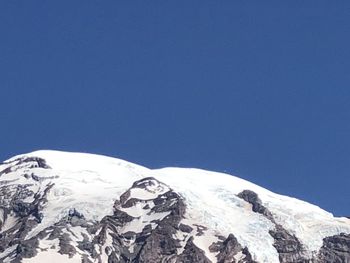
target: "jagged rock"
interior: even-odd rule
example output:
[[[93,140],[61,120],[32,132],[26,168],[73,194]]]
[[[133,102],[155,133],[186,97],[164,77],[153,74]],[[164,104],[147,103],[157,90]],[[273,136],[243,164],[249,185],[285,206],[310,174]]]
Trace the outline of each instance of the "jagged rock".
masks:
[[[249,252],[248,248],[242,248],[242,247],[232,233],[223,242],[221,241],[212,244],[209,248],[210,252],[216,252],[217,254],[216,258],[218,263],[242,263],[244,262],[249,263],[253,263],[256,261],[253,261]],[[241,253],[240,257],[238,254]]]
[[[187,225],[181,223],[179,226],[179,228],[182,232],[189,233],[193,231],[193,228]]]
[[[26,158],[21,158],[14,160],[19,162],[16,163],[16,166],[21,166],[21,165],[30,163],[31,165],[28,167],[26,168],[37,168],[50,169],[51,167],[47,165],[46,160],[42,158],[36,157],[24,157]]]
[[[204,234],[204,230],[205,232],[208,228],[202,225],[197,224],[193,224],[193,226],[195,226],[197,230],[197,234],[195,235],[200,236],[202,236]]]
[[[17,245],[16,252],[17,253],[16,256],[17,259],[28,258],[34,257],[37,253],[37,248],[39,243],[37,239],[36,238],[32,238],[32,239],[22,241]]]
[[[37,239],[33,238],[29,240],[25,239],[27,234],[42,221],[43,215],[41,212],[43,204],[47,201],[46,196],[54,184],[48,184],[41,194],[34,194],[33,196],[34,200],[30,203],[23,202],[23,196],[30,197],[33,195],[28,195],[29,190],[25,187],[19,187],[8,192],[5,196],[11,201],[3,202],[2,211],[7,211],[3,213],[5,222],[7,221],[9,216],[11,216],[14,222],[12,226],[5,230],[1,229],[2,232],[0,238],[0,251],[3,251],[10,246],[17,245],[15,258],[36,256],[35,246],[32,245],[38,243]]]
[[[318,262],[346,263],[350,263],[350,235],[348,234],[341,234],[339,235],[332,236],[330,237],[326,237],[323,241],[323,245],[319,252],[318,258]]]
[[[193,237],[191,237],[187,242],[185,248],[183,252],[178,258],[176,262],[177,263],[191,263],[195,262],[202,263],[211,263],[211,262],[205,255],[204,251],[198,248],[193,242]]]
[[[238,197],[242,198],[244,200],[252,205],[252,211],[263,215],[269,219],[270,220],[274,222],[274,220],[272,214],[268,209],[263,206],[261,201],[257,194],[254,192],[250,190],[245,190],[238,194]]]
[[[72,257],[76,254],[76,250],[73,245],[70,244],[71,240],[69,235],[66,233],[64,233],[60,236],[59,241],[59,248],[58,252],[62,254],[66,254],[70,256],[68,257]]]
[[[157,225],[153,230],[151,224],[146,225],[140,234],[132,233],[135,238],[135,246],[133,254],[126,255],[125,252],[120,254],[124,258],[132,257],[128,259],[137,262],[162,262],[163,259],[177,254],[177,248],[181,247],[179,243],[173,236],[176,232],[181,219],[185,211],[185,206],[180,196],[170,190],[165,192],[163,191],[167,186],[163,185],[153,178],[145,178],[134,183],[132,187],[127,192],[121,196],[120,203],[122,208],[128,208],[128,198],[130,198],[131,189],[137,188],[146,189],[150,186],[156,186],[160,194],[155,191],[155,198],[151,200],[153,204],[153,207],[149,209],[149,214],[170,213],[164,218],[157,221]],[[143,203],[143,201],[136,198],[133,198],[133,205],[137,204],[139,202]],[[126,236],[124,233],[123,235],[124,239]]]
[[[155,231],[152,231],[150,235],[145,239],[141,249],[139,253],[134,260],[137,262],[152,262],[156,263],[158,262],[162,262],[165,257],[177,254],[177,248],[181,247],[178,241],[172,238],[172,234],[176,233],[172,226],[162,224],[157,227]]]
[[[305,255],[305,250],[303,246],[296,236],[291,234],[279,224],[277,224],[272,214],[262,203],[262,202],[256,193],[250,190],[245,190],[237,195],[241,198],[252,205],[252,210],[257,213],[264,215],[268,219],[275,225],[275,229],[269,231],[270,235],[274,238],[274,245],[279,255],[279,259],[281,263],[295,262],[302,263],[308,263],[311,259]]]
[[[310,262],[310,259],[306,258],[303,246],[297,238],[289,233],[280,225],[276,224],[275,229],[270,231],[270,235],[274,238],[274,246],[279,254],[280,262],[283,263],[291,262],[306,263]]]
[[[47,165],[45,159],[37,157],[21,157],[23,158],[18,158],[9,162],[7,162],[1,163],[6,166],[8,167],[4,168],[6,169],[0,170],[0,176],[4,174],[7,174],[22,168],[26,168],[30,169],[33,168],[37,168],[50,169],[51,167]]]

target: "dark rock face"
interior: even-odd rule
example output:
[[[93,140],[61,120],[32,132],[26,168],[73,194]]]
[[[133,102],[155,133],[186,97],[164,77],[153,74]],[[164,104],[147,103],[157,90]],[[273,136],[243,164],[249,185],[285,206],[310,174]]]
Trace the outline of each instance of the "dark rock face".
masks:
[[[35,157],[23,157],[10,161],[12,162],[2,163],[2,164],[8,166],[4,169],[0,171],[0,176],[17,170],[19,169],[28,168],[26,169],[37,168],[49,169],[51,168],[47,165],[45,160],[41,158]]]
[[[26,241],[21,241],[18,245],[16,249],[17,257],[17,259],[22,258],[29,258],[34,257],[37,253],[36,249],[38,246],[38,240],[34,238],[35,239],[24,240]]]
[[[193,231],[193,228],[187,225],[181,223],[179,226],[179,228],[182,232],[187,233],[189,233]]]
[[[211,263],[211,261],[205,257],[204,251],[203,251],[197,247],[195,245],[193,242],[193,237],[191,237],[187,242],[184,250],[182,254],[176,259],[176,263],[190,263],[194,262],[203,263]]]
[[[209,247],[210,251],[214,252],[218,252],[217,256],[217,262],[220,263],[227,263],[231,262],[236,263],[255,263],[255,261],[253,261],[248,249],[249,248],[242,248],[242,247],[234,236],[234,235],[230,234],[226,240],[217,242],[213,244]],[[241,255],[237,254],[241,253]]]
[[[318,262],[346,263],[350,263],[350,235],[342,234],[338,235],[337,235],[325,238],[323,241],[323,245],[319,252],[318,258]]]
[[[238,194],[238,198],[239,197],[252,205],[252,211],[263,215],[269,219],[269,220],[274,221],[273,217],[270,211],[262,205],[262,203],[260,199],[256,193],[250,190],[245,190]]]
[[[181,247],[179,242],[176,239],[172,238],[172,234],[175,234],[176,229],[175,231],[174,227],[165,223],[160,223],[156,229],[148,234],[148,230],[143,237],[136,239],[141,242],[139,244],[141,249],[134,259],[135,262],[162,262],[168,260],[172,257],[174,258],[177,253],[177,248]]]
[[[41,158],[35,157],[26,157],[18,159],[17,158],[18,162],[16,164],[17,166],[25,164],[30,164],[26,167],[29,168],[37,168],[50,169],[51,167],[47,165],[45,160]]]
[[[280,225],[276,223],[275,228],[268,233],[275,239],[274,246],[279,254],[280,262],[297,262],[304,263],[310,262],[310,259],[306,258],[304,249],[302,245],[298,239],[293,235],[292,235],[287,231]]]
[[[114,250],[120,253],[112,252],[109,256],[109,261],[113,262],[114,258],[119,258],[120,262],[165,262],[175,257],[177,253],[177,249],[181,247],[180,242],[173,237],[179,229],[180,222],[185,212],[186,207],[181,197],[170,189],[164,192],[162,191],[168,187],[153,178],[146,178],[139,181],[135,182],[131,188],[121,196],[120,201],[115,203],[115,214],[119,215],[118,220],[120,227],[136,219],[121,211],[125,208],[129,208],[134,205],[142,203],[144,208],[147,204],[150,208],[148,214],[153,215],[165,213],[169,214],[162,219],[151,221],[143,229],[140,233],[128,232],[115,236],[116,242],[121,245]],[[136,198],[129,198],[131,190],[137,188],[146,189],[150,185],[162,193],[158,195],[155,191],[156,198],[149,200],[140,200]],[[127,242],[129,246],[133,246],[132,250],[124,248]],[[111,226],[107,224],[107,229]]]
[[[245,190],[238,194],[238,198],[239,197],[252,205],[252,210],[257,213],[264,215],[268,219],[275,225],[275,229],[270,231],[270,235],[274,238],[274,246],[278,252],[279,256],[280,262],[284,263],[291,262],[305,263],[310,262],[311,259],[308,259],[305,255],[305,251],[301,243],[295,236],[291,234],[279,224],[276,223],[271,212],[267,208],[263,206],[261,201],[257,194],[250,190]]]
[[[0,246],[0,252],[3,252],[7,248],[18,244],[16,258],[32,256],[36,254],[34,245],[37,244],[37,240],[33,239],[24,241],[25,237],[30,230],[41,222],[43,215],[41,212],[43,206],[47,201],[46,197],[53,185],[48,185],[41,194],[34,194],[25,187],[12,188],[13,191],[6,192],[9,190],[4,187],[0,187],[0,194],[7,197],[6,202],[0,199],[0,208],[3,212],[3,219],[0,221],[4,222],[11,216],[16,223],[11,227],[4,230],[5,225],[1,223]],[[22,201],[23,196],[27,197],[31,197],[35,200],[26,203]]]

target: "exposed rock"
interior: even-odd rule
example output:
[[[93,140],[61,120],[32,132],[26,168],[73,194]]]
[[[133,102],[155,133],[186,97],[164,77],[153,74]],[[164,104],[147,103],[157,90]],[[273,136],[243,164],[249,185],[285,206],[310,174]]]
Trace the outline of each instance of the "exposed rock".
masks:
[[[202,236],[204,233],[208,228],[202,225],[197,224],[193,224],[193,226],[195,226],[197,231],[196,235],[198,236]]]
[[[47,201],[46,196],[54,184],[49,184],[40,194],[38,193],[33,195],[34,200],[30,203],[26,203],[22,201],[24,196],[28,197],[28,190],[24,187],[19,187],[13,191],[10,191],[4,195],[8,198],[6,202],[2,202],[3,205],[1,206],[4,216],[3,222],[7,220],[10,215],[13,219],[13,225],[1,233],[0,240],[0,252],[13,245],[17,245],[17,253],[14,257],[18,258],[34,256],[36,247],[32,244],[38,244],[37,238],[33,238],[27,241],[25,238],[29,231],[39,224],[43,218],[43,214],[41,212],[43,206]],[[0,192],[5,188],[1,188]]]
[[[193,242],[193,237],[191,237],[187,242],[184,250],[182,254],[177,258],[176,262],[179,263],[191,263],[195,262],[202,263],[211,263],[211,262],[205,255],[204,251],[198,248]]]
[[[330,237],[326,237],[323,241],[323,245],[319,252],[318,259],[319,263],[323,262],[336,263],[349,263],[350,261],[350,235],[348,234],[341,234],[339,235],[332,236]]]
[[[29,162],[30,166],[26,168],[36,168],[51,169],[51,167],[47,165],[46,160],[43,159],[38,157],[25,157],[17,159],[18,161],[16,164],[16,166],[20,166],[24,164],[28,164]]]
[[[248,248],[242,248],[242,247],[232,233],[223,242],[221,241],[212,244],[208,249],[212,252],[217,252],[217,262],[220,263],[244,263],[242,262],[251,263],[256,263],[252,259],[250,254]]]
[[[177,254],[177,249],[181,247],[180,242],[172,237],[176,234],[176,232],[185,212],[185,205],[181,197],[173,191],[164,191],[167,187],[153,178],[145,178],[134,183],[132,187],[128,192],[133,188],[138,188],[147,189],[151,186],[156,188],[151,190],[153,190],[157,197],[152,200],[153,206],[150,210],[149,214],[156,214],[169,213],[166,217],[157,221],[157,225],[153,230],[151,224],[145,226],[141,233],[134,233],[135,240],[134,243],[133,254],[125,254],[122,249],[120,249],[122,258],[132,257],[128,259],[137,262],[163,262],[163,260],[171,260],[168,258]],[[123,204],[128,204],[127,198],[129,198],[131,194],[123,194],[120,202],[123,209]],[[135,197],[133,203],[142,202],[142,200],[138,200]],[[161,193],[157,195],[157,191]],[[124,233],[123,238],[126,238]],[[121,240],[118,241],[122,244]]]
[[[28,258],[34,257],[37,253],[36,247],[37,249],[39,241],[35,238],[27,240],[25,240],[20,242],[17,247],[16,250],[17,255],[16,256],[17,259]]]
[[[183,231],[181,232],[189,233],[193,231],[193,228],[187,225],[181,223],[179,226],[179,230]]]
[[[35,157],[23,157],[10,161],[12,162],[1,163],[6,166],[8,166],[6,168],[0,171],[0,176],[4,174],[7,174],[11,172],[15,171],[19,169],[28,168],[26,169],[37,168],[50,169],[51,167],[47,165],[45,160],[41,158]]]
[[[270,220],[274,222],[274,220],[272,214],[268,209],[263,206],[261,201],[257,194],[254,192],[250,190],[245,190],[238,194],[238,198],[239,197],[252,205],[252,211],[263,215],[269,219]]]
[[[76,250],[73,245],[70,244],[71,240],[69,235],[66,233],[64,233],[60,236],[59,241],[59,247],[60,247],[58,252],[61,254],[66,254],[70,257],[72,257],[75,255],[76,251]]]
[[[270,234],[274,239],[274,246],[278,252],[279,256],[280,262],[285,263],[290,262],[307,263],[311,260],[306,257],[304,248],[298,239],[293,235],[292,235],[287,231],[280,225],[276,224],[274,230],[270,230]]]
[[[275,229],[269,231],[270,235],[274,238],[274,245],[279,255],[279,259],[281,263],[295,262],[302,263],[308,263],[311,259],[306,256],[305,250],[303,246],[296,236],[291,234],[279,224],[277,224],[272,214],[262,203],[262,202],[256,193],[250,190],[245,190],[237,195],[241,198],[252,205],[252,210],[257,213],[264,215],[268,219],[275,225]]]
[[[137,262],[163,262],[163,258],[178,254],[177,253],[177,248],[181,247],[178,241],[173,238],[172,236],[176,231],[173,226],[169,225],[165,223],[161,223],[145,240],[137,239],[144,242],[138,244],[141,248],[139,253],[134,260]]]

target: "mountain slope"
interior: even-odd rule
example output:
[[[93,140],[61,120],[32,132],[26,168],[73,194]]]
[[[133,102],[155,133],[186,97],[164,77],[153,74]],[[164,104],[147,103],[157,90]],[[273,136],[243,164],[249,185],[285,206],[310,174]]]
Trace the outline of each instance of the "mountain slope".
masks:
[[[338,218],[314,205],[292,198],[276,194],[244,180],[230,175],[197,169],[169,168],[154,170],[114,158],[89,154],[52,151],[38,151],[11,158],[0,165],[0,262],[56,262],[269,262],[350,262],[350,220],[346,218]]]

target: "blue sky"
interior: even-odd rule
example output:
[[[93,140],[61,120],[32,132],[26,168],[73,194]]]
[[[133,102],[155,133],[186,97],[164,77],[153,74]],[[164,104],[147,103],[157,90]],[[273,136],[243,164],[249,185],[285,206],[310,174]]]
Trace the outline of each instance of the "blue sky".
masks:
[[[0,159],[3,160],[13,155],[39,149],[53,149],[99,153],[118,157],[150,167],[177,166],[196,167],[232,173],[279,193],[295,196],[318,205],[338,215],[350,215],[350,137],[350,3],[346,1],[161,1],[85,1],[0,1],[0,81],[1,103]]]

